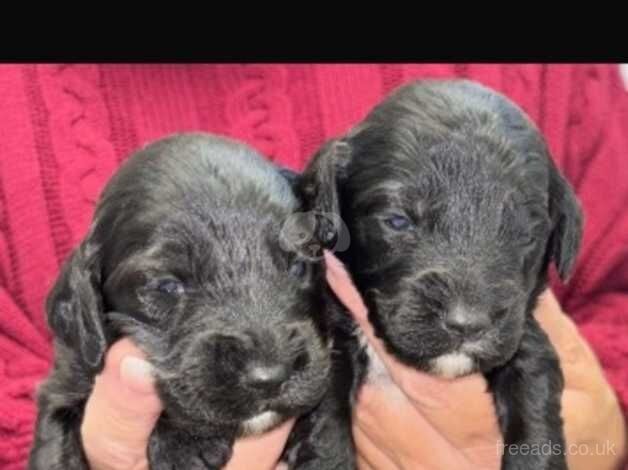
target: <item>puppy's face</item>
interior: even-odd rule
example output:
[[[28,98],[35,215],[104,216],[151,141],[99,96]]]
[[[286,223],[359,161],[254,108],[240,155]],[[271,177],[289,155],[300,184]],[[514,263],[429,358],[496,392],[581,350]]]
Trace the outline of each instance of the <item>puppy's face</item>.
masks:
[[[266,216],[242,210],[229,215],[221,214],[208,225],[194,219],[165,221],[148,240],[147,248],[134,253],[119,264],[105,282],[105,301],[108,308],[118,313],[108,315],[124,332],[133,336],[146,351],[157,372],[158,385],[171,419],[216,424],[241,422],[242,432],[254,432],[303,411],[319,398],[324,390],[328,364],[328,345],[327,332],[321,316],[320,268],[280,248],[277,236],[279,217]]]
[[[492,163],[508,157],[489,145],[458,145],[448,142],[428,148],[415,148],[416,160],[404,162],[391,153],[381,157],[399,162],[398,167],[374,172],[364,158],[358,160],[351,175],[350,196],[346,199],[349,228],[352,234],[351,263],[356,280],[366,298],[376,330],[395,354],[420,368],[444,375],[458,375],[479,369],[488,370],[512,356],[519,345],[530,297],[537,285],[551,231],[546,190],[525,192],[525,168],[508,174],[499,164],[492,168]],[[547,183],[547,172],[539,171],[536,176]]]
[[[165,417],[198,435],[223,426],[237,427],[242,434],[262,432],[287,418],[308,410],[319,401],[326,388],[329,368],[329,338],[322,314],[323,304],[321,267],[295,252],[286,251],[279,240],[282,225],[297,207],[282,176],[269,176],[256,188],[255,179],[263,176],[242,173],[242,188],[227,178],[212,182],[212,174],[222,171],[191,163],[198,155],[179,143],[194,175],[161,170],[177,158],[159,160],[160,153],[152,159],[154,171],[146,173],[146,163],[133,162],[107,191],[97,213],[95,226],[86,246],[98,253],[105,336],[130,335],[146,353],[155,370],[158,389],[165,406]],[[231,152],[230,161],[237,167],[239,154]],[[163,173],[171,175],[161,181],[154,180]],[[152,181],[144,189],[137,181]],[[209,147],[209,153],[226,149]],[[284,192],[283,199],[272,191]],[[225,184],[232,189],[216,187]]]
[[[344,156],[336,157],[336,177],[342,217],[350,230],[352,243],[347,253],[341,255],[348,264],[369,309],[370,318],[377,333],[395,356],[417,368],[445,376],[457,376],[479,370],[487,371],[507,361],[519,347],[526,319],[544,285],[548,262],[552,257],[564,273],[572,262],[580,235],[580,215],[571,191],[550,162],[538,133],[514,106],[496,110],[471,100],[486,97],[486,89],[413,86],[401,90],[375,109],[357,129],[343,140]],[[318,160],[333,158],[333,152],[324,152]],[[510,124],[524,133],[513,136]]]

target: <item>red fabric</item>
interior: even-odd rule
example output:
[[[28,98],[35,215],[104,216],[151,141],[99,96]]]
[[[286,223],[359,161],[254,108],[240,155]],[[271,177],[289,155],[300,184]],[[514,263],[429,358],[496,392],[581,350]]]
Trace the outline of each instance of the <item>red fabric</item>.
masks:
[[[239,137],[281,163],[299,170],[323,140],[346,131],[392,88],[413,78],[466,76],[506,93],[526,110],[548,138],[553,155],[579,193],[586,215],[584,247],[570,285],[553,285],[566,311],[571,314],[595,349],[626,410],[628,406],[628,211],[628,96],[621,83],[616,66],[464,65],[265,65],[261,66],[105,65],[0,65],[0,470],[24,469],[35,416],[33,392],[47,372],[51,357],[50,337],[44,322],[43,303],[62,262],[86,232],[98,193],[126,155],[151,140],[176,131],[201,130]]]

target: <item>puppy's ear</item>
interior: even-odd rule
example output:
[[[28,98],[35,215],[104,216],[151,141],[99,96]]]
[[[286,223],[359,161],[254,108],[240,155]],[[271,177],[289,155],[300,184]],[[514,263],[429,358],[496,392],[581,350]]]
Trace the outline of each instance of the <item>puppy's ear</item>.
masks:
[[[553,227],[549,243],[550,253],[561,279],[565,280],[569,277],[580,247],[583,227],[583,217],[579,203],[570,185],[560,173],[550,159],[549,212]]]
[[[547,147],[545,140],[538,129],[522,109],[502,95],[489,90],[484,91],[491,97],[488,101],[495,111],[501,116],[504,127],[513,145],[523,153],[529,155],[533,161],[542,158],[548,162],[549,170],[549,213],[552,225],[552,230],[549,242],[549,253],[555,264],[561,279],[566,280],[570,273],[578,253],[582,236],[582,214],[579,204],[571,187],[561,174],[555,165]]]
[[[100,255],[94,243],[86,239],[72,254],[70,259],[66,261],[56,282],[46,301],[46,307],[48,323],[58,340],[77,354],[84,366],[91,372],[96,372],[101,369],[107,344],[104,325],[104,312],[101,291],[101,270]]]
[[[297,189],[304,203],[306,210],[311,211],[317,214],[317,238],[328,248],[336,243],[339,238],[344,238],[340,231],[347,229],[341,221],[340,193],[339,188],[346,177],[346,171],[351,159],[351,145],[345,140],[335,139],[326,143],[314,156],[302,175]]]

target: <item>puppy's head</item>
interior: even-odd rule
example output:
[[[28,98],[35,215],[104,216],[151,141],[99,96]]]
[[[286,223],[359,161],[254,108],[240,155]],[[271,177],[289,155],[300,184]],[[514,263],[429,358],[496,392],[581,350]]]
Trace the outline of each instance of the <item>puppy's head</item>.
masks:
[[[552,260],[563,278],[567,276],[574,261],[581,237],[581,213],[573,192],[553,164],[541,135],[520,109],[500,95],[470,81],[418,82],[402,88],[374,109],[349,135],[327,145],[315,158],[305,174],[303,190],[312,202],[340,212],[351,233],[351,248],[341,257],[347,262],[369,309],[370,319],[391,353],[415,367],[445,376],[456,376],[479,370],[486,371],[506,362],[518,348],[526,319],[545,284],[548,264]],[[317,192],[317,184],[328,189]]]
[[[108,184],[99,203],[89,235],[65,266],[47,302],[49,322],[57,338],[59,350],[71,355],[89,374],[100,369],[107,345],[122,334],[130,335],[142,347],[156,371],[157,385],[165,405],[166,417],[199,433],[212,427],[238,426],[241,433],[260,432],[315,405],[325,391],[329,366],[328,332],[322,317],[322,279],[320,265],[280,244],[281,225],[299,208],[288,181],[272,165],[245,146],[226,139],[198,134],[186,134],[161,140],[133,155]]]

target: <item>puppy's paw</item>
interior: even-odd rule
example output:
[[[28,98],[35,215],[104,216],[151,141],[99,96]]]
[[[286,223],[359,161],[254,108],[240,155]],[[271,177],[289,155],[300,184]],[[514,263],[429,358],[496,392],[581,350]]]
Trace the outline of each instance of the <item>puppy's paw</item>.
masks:
[[[219,470],[227,463],[232,454],[233,440],[225,437],[201,437],[193,436],[184,431],[176,430],[166,426],[158,426],[150,439],[148,452],[150,465],[152,470]]]

